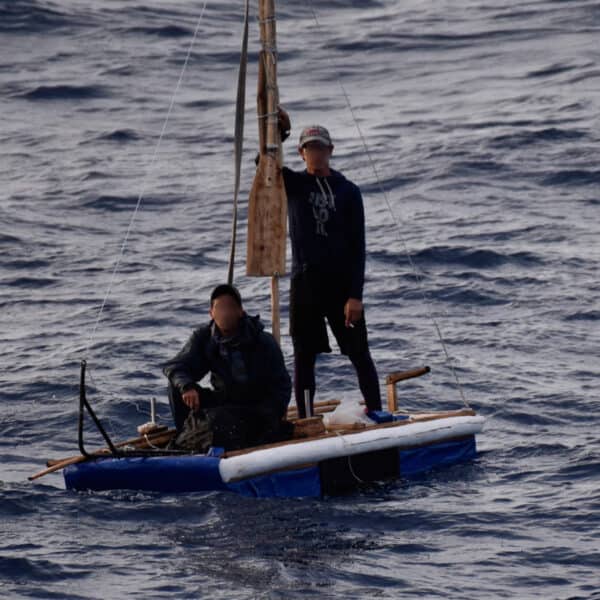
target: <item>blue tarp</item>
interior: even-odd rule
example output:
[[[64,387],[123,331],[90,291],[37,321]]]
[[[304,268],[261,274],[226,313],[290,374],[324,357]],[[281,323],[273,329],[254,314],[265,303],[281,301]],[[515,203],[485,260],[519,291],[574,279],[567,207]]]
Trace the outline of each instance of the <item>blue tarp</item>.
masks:
[[[188,456],[162,457],[108,458],[69,466],[64,470],[65,481],[67,488],[79,490],[95,490],[126,489],[167,492],[189,492],[219,490],[227,490],[226,486],[221,479],[218,466],[220,458],[208,456]]]
[[[223,483],[220,477],[218,456],[170,456],[155,457],[108,458],[72,465],[64,469],[66,488],[78,490],[100,490],[123,489],[166,492],[231,491],[245,496],[258,497],[318,497],[322,495],[321,475],[318,465],[260,476],[229,484]],[[404,477],[414,475],[436,467],[453,464],[474,458],[476,454],[475,436],[417,448],[399,450],[399,475]]]
[[[321,497],[321,485],[319,469],[317,465],[291,471],[284,471],[228,484],[229,489],[242,495],[256,497]]]
[[[423,472],[439,466],[448,465],[472,459],[476,456],[476,447],[475,436],[470,436],[462,439],[443,442],[434,445],[402,450],[399,451],[400,459],[400,476],[408,476]]]
[[[228,484],[222,482],[218,466],[220,458],[213,456],[180,456],[176,457],[142,457],[113,459],[109,458],[72,465],[64,469],[66,488],[78,490],[94,490],[127,489],[164,492],[190,492],[218,490],[229,490],[245,496],[264,497],[317,497],[321,495],[319,470],[317,466],[275,473]]]

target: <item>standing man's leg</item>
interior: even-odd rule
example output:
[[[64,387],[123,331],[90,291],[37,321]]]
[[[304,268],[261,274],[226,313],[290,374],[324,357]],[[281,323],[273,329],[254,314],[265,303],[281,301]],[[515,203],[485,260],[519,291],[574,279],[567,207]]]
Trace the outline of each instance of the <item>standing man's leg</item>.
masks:
[[[294,391],[299,418],[306,418],[305,402],[304,398],[305,390],[309,390],[310,396],[310,406],[312,411],[316,387],[315,378],[315,372],[316,354],[310,351],[294,350]]]
[[[360,389],[369,411],[378,410],[382,408],[380,388],[377,371],[369,350],[366,323],[364,312],[360,320],[354,323],[352,327],[346,327],[345,322],[344,310],[345,300],[338,297],[338,301],[332,303],[327,312],[327,319],[339,345],[341,352],[349,357],[356,371]]]
[[[349,354],[349,357],[356,371],[360,389],[369,411],[380,410],[382,409],[381,397],[378,376],[374,362],[367,346],[364,352],[357,354]]]
[[[329,345],[324,315],[319,303],[319,285],[312,280],[310,273],[305,271],[292,277],[290,292],[290,334],[292,338],[294,353],[294,390],[298,416],[302,418],[306,416],[304,397],[304,392],[307,388],[310,393],[310,402],[312,410],[316,387],[315,378],[315,366],[317,354],[321,352],[331,352]]]

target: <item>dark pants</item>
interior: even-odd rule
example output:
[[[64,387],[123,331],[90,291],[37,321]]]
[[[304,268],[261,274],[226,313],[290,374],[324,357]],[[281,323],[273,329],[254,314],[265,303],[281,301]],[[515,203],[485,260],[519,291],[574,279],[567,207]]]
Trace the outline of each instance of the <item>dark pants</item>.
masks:
[[[311,409],[312,409],[316,387],[315,382],[315,365],[317,353],[331,352],[327,331],[326,320],[329,325],[343,354],[348,356],[356,370],[360,389],[369,410],[381,410],[381,398],[377,372],[369,351],[365,315],[351,327],[345,327],[344,307],[349,297],[348,286],[346,282],[306,271],[292,277],[290,295],[290,328],[294,349],[294,391],[299,417],[305,417],[304,391],[309,389]]]
[[[209,422],[210,429],[213,433],[213,446],[233,450],[280,441],[291,437],[291,432],[284,422],[270,414],[266,414],[258,408],[251,405],[224,404],[223,396],[207,388],[199,388],[201,409]],[[169,400],[173,417],[177,431],[181,431],[185,421],[191,409],[184,403],[178,388],[169,382]]]

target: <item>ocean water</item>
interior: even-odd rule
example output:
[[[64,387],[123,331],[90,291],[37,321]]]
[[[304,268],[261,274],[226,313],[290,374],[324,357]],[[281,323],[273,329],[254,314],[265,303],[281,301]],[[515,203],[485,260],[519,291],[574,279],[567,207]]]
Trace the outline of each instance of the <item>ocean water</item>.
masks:
[[[161,363],[180,348],[192,328],[206,320],[209,289],[226,278],[233,185],[233,122],[243,2],[182,1],[0,0],[0,428],[0,598],[325,598],[600,599],[600,282],[600,165],[600,3],[589,1],[390,0],[278,2],[280,99],[292,117],[292,138],[286,145],[286,164],[301,169],[294,142],[302,126],[317,121],[329,127],[336,145],[333,166],[361,186],[365,200],[368,243],[366,303],[372,352],[382,376],[394,370],[430,364],[430,376],[400,384],[400,405],[417,410],[457,408],[464,404],[450,367],[453,363],[467,402],[488,418],[477,460],[407,481],[385,483],[348,496],[318,500],[255,500],[220,494],[71,493],[57,473],[30,484],[26,477],[44,467],[46,459],[76,454],[76,406],[79,360],[86,358],[90,369],[89,398],[115,439],[129,438],[148,417],[149,399],[157,396],[161,422],[170,423]],[[268,281],[244,277],[245,207],[257,143],[254,97],[258,37],[253,0],[237,278],[249,312],[269,320]],[[359,399],[351,367],[335,352],[318,363],[319,398]],[[281,286],[285,332],[288,281]],[[281,342],[290,366],[291,344],[286,335]],[[443,334],[450,362],[437,337],[435,322]],[[196,30],[187,68],[177,83]],[[102,444],[90,428],[88,445]]]

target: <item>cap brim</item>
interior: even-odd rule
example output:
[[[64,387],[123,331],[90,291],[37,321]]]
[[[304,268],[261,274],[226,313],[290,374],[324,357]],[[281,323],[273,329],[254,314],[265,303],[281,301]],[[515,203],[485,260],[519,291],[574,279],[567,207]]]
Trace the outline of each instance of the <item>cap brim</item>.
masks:
[[[300,146],[301,147],[302,147],[308,143],[313,141],[317,141],[328,147],[332,145],[330,140],[320,136],[311,136],[301,141]]]

